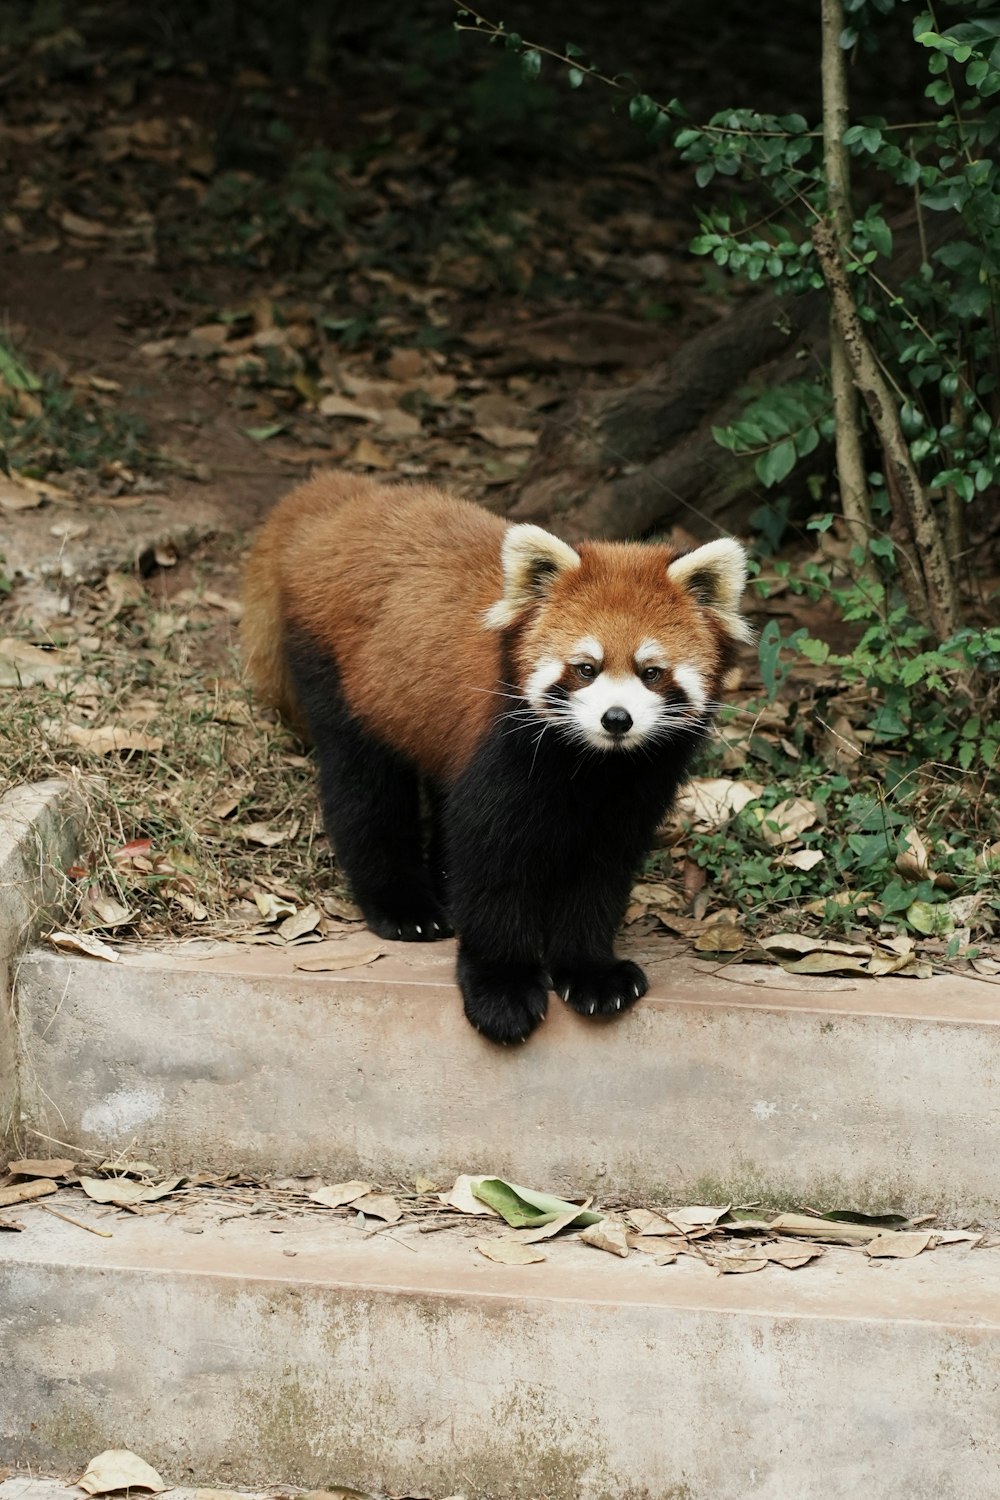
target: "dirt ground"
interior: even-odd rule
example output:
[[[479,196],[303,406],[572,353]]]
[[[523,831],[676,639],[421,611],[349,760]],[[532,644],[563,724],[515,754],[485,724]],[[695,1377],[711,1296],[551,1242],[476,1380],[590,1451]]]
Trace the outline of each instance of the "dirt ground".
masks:
[[[114,935],[234,928],[276,942],[274,926],[327,892],[317,922],[337,921],[350,906],[329,867],[303,749],[246,699],[236,657],[240,558],[252,529],[280,493],[322,463],[394,478],[429,476],[502,513],[513,501],[542,429],[569,393],[630,383],[744,296],[686,250],[696,226],[689,175],[673,153],[649,146],[595,93],[529,87],[474,39],[455,36],[443,2],[334,18],[326,56],[271,54],[253,23],[222,36],[190,5],[186,24],[156,23],[116,0],[34,22],[36,7],[20,5],[0,19],[0,360],[0,441],[13,479],[0,481],[0,687],[13,688],[3,722],[3,780],[59,773],[102,780],[85,861],[75,875],[79,925]],[[821,852],[822,809],[801,777],[795,714],[818,702],[833,726],[828,765],[842,773],[862,751],[851,726],[865,707],[804,662],[775,704],[761,705],[757,654],[747,651],[733,700],[736,712],[706,774],[755,774],[792,813],[784,853]],[[735,844],[700,845],[669,837],[638,903],[693,937],[709,917],[735,922],[757,907],[814,921],[834,895],[857,920],[846,886],[791,874],[748,898],[712,863],[741,857]],[[656,19],[640,8],[606,44],[613,53],[654,56],[650,87],[666,98],[684,83],[709,110],[776,76],[766,48],[745,66],[735,61],[756,33],[753,8],[731,4],[723,48],[679,47],[675,67],[650,49]],[[775,617],[849,644],[831,608],[775,585],[755,606],[758,627]],[[598,48],[604,11],[590,2],[546,15]],[[781,106],[811,108],[808,67]],[[789,56],[813,43],[793,30],[782,42]]]

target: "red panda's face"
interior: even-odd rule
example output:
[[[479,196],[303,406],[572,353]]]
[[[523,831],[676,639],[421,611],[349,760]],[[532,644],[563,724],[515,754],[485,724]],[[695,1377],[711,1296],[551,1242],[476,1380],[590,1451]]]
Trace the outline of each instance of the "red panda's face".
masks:
[[[704,725],[717,703],[733,642],[750,634],[738,611],[745,578],[745,558],[738,544],[725,539],[679,557],[666,547],[648,544],[584,544],[576,551],[549,537],[557,549],[536,557],[533,573],[519,577],[522,593],[516,619],[521,623],[512,640],[517,689],[538,716],[581,745],[601,750],[632,750]],[[548,535],[533,527],[514,527],[508,536],[504,559],[508,579],[520,532],[534,533],[530,543]],[[510,592],[504,595],[513,606],[518,598]]]

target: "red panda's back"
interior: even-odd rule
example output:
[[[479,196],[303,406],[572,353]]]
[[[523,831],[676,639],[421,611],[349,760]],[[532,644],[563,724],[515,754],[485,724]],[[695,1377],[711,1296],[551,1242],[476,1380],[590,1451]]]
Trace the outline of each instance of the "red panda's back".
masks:
[[[320,474],[287,497],[272,514],[260,541],[275,555],[283,617],[334,657],[349,707],[381,738],[413,758],[423,771],[450,779],[463,767],[497,712],[498,637],[483,625],[483,614],[502,592],[501,549],[505,525],[489,513],[427,486],[389,486],[354,476]]]

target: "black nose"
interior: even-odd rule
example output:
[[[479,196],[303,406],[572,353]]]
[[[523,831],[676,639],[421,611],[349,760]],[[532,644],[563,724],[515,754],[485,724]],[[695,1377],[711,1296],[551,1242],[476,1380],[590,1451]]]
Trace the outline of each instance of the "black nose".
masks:
[[[607,710],[602,717],[601,722],[607,732],[617,735],[624,735],[630,730],[634,722],[628,711],[620,707],[612,707]]]

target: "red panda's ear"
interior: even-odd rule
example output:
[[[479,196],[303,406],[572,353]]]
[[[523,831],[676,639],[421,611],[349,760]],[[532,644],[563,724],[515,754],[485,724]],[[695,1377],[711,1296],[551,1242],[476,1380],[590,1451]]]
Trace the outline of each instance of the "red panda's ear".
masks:
[[[488,609],[483,619],[488,627],[500,630],[513,623],[522,611],[545,595],[552,580],[557,574],[580,566],[580,557],[572,547],[536,525],[524,523],[511,526],[507,531],[501,548],[501,560],[503,572],[503,597]]]
[[[740,605],[747,578],[746,555],[742,546],[731,538],[722,538],[704,545],[675,559],[667,568],[667,579],[688,591],[700,605],[711,612],[722,624],[728,635],[735,640],[748,641],[752,639],[752,630],[740,612]]]

